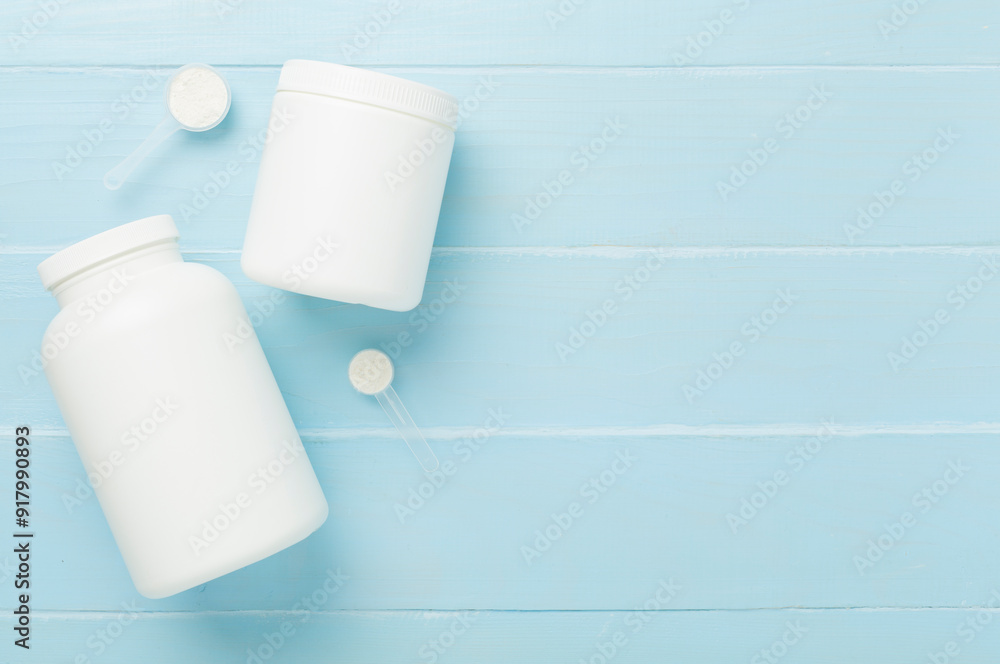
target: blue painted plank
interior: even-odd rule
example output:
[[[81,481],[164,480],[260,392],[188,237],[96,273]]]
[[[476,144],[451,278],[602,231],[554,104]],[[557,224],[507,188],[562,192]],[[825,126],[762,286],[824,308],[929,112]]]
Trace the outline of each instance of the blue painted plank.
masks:
[[[436,241],[438,246],[768,246],[968,245],[1000,243],[995,155],[1000,147],[1000,129],[991,110],[1000,106],[1000,68],[753,68],[548,70],[439,68],[388,71],[444,88],[473,107],[460,130]],[[191,248],[236,249],[242,245],[260,153],[260,131],[266,124],[278,69],[227,69],[236,94],[232,114],[221,128],[206,135],[178,135],[143,165],[122,191],[109,192],[100,184],[105,172],[136,147],[163,115],[158,82],[142,68],[103,70],[0,70],[0,83],[10,100],[0,103],[0,195],[4,212],[1,229],[9,246],[57,248],[120,223],[163,211],[175,215]],[[154,89],[131,108],[119,99],[145,81]],[[552,185],[565,170],[573,180],[567,187]],[[236,174],[219,176],[232,161]],[[559,195],[549,203],[546,186]]]
[[[32,652],[32,661],[72,661],[79,654],[93,662],[131,664],[138,661],[189,662],[196,664],[258,664],[246,650],[268,656],[260,661],[294,664],[305,662],[360,664],[394,662],[478,662],[484,664],[516,662],[547,664],[554,661],[602,662],[603,653],[614,653],[613,662],[643,664],[650,662],[720,664],[775,661],[788,662],[883,664],[887,662],[928,662],[928,653],[944,656],[947,645],[967,664],[993,664],[1000,641],[997,610],[821,610],[658,612],[638,615],[631,608],[621,611],[577,612],[369,612],[142,614],[134,621],[118,613],[38,614]],[[655,588],[650,588],[633,603],[655,600]]]
[[[91,0],[85,3],[59,2],[47,13],[34,0],[7,0],[0,11],[3,62],[44,65],[185,63],[192,61],[242,65],[275,64],[293,56],[363,64],[585,64],[589,65],[764,64],[942,64],[997,63],[1000,50],[994,34],[1000,9],[988,0],[936,3],[877,0],[824,0],[799,5],[777,4],[751,0],[679,0],[621,3],[548,0],[513,0],[499,4],[485,0],[371,0],[352,2],[257,0],[222,0],[199,2],[152,0],[124,4],[110,0]]]
[[[426,476],[400,439],[386,430],[307,434],[306,445],[331,507],[329,521],[307,540],[262,562],[172,598],[146,601],[135,594],[95,499],[88,496],[82,468],[66,435],[35,435],[33,450],[39,479],[34,499],[37,550],[33,562],[35,609],[113,611],[123,600],[149,611],[283,610],[321,585],[330,570],[351,578],[328,603],[328,609],[629,609],[667,578],[684,586],[669,609],[752,609],[789,607],[969,607],[988,600],[989,580],[1000,577],[1000,532],[992,509],[1000,498],[997,425],[974,434],[974,427],[940,430],[857,428],[822,423],[794,428],[762,428],[705,435],[610,428],[574,433],[520,427],[519,403],[497,403],[508,422],[486,435],[470,427],[425,431],[443,467],[440,475]],[[474,413],[484,427],[489,413]]]
[[[477,426],[489,406],[506,403],[516,412],[518,426],[547,427],[813,423],[834,413],[849,425],[995,422],[998,390],[994,367],[1000,364],[1000,345],[994,332],[1000,322],[1000,283],[995,279],[996,255],[989,251],[796,250],[753,253],[668,251],[660,263],[649,250],[439,251],[433,261],[422,307],[411,313],[395,313],[286,294],[250,282],[239,270],[237,254],[194,254],[192,258],[222,269],[244,293],[267,354],[294,417],[302,428],[319,429],[382,426],[385,418],[375,402],[357,396],[345,375],[350,356],[365,347],[383,347],[397,359],[397,387],[417,421],[426,426]],[[34,272],[40,254],[8,254],[0,265],[5,346],[0,361],[0,421],[13,425],[20,419],[46,430],[62,427],[36,356],[42,334],[58,307],[43,291]]]

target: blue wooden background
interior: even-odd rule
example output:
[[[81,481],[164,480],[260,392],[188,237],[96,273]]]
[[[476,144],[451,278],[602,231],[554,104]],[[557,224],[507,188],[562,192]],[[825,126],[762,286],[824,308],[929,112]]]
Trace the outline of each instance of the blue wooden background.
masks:
[[[0,12],[0,456],[0,492],[12,507],[14,427],[34,430],[33,649],[12,647],[13,554],[0,554],[4,639],[0,659],[13,662],[756,662],[996,662],[1000,646],[1000,447],[1000,339],[1000,186],[1000,5],[991,0],[815,0],[795,4],[748,0],[354,0],[4,0]],[[315,536],[270,559],[168,600],[143,600],[134,590],[32,353],[57,306],[38,284],[36,263],[76,239],[159,212],[176,216],[187,258],[220,268],[239,286],[331,504],[331,518]],[[312,58],[374,68],[444,88],[465,104],[424,301],[415,313],[400,314],[287,295],[243,278],[237,263],[260,154],[256,144],[283,60]],[[162,118],[161,84],[171,69],[196,60],[220,66],[235,90],[232,116],[208,135],[175,135],[118,193],[104,190],[100,178]],[[397,388],[450,474],[425,477],[373,400],[354,394],[345,377],[350,356],[383,345],[397,358]],[[527,205],[566,169],[574,181],[538,214]],[[557,540],[536,538],[574,504],[577,517]],[[622,129],[598,156],[580,152],[612,122]],[[240,170],[218,194],[206,185],[232,160]],[[345,579],[333,595],[321,590],[330,573]],[[452,304],[439,297],[450,286],[461,293]],[[505,423],[485,431],[491,412]]]

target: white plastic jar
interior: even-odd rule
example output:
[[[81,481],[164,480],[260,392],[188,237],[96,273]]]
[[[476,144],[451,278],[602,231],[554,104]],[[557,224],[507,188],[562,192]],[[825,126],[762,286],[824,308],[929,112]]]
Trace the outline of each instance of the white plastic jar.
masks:
[[[138,592],[152,599],[172,595],[262,559],[305,538],[327,519],[328,505],[239,296],[229,280],[211,267],[182,261],[177,242],[178,233],[171,216],[163,215],[132,222],[82,241],[45,260],[38,268],[44,287],[53,293],[61,308],[45,333],[42,350],[46,376]]]
[[[420,304],[453,148],[458,106],[454,98],[434,88],[380,73],[329,63],[293,60],[284,64],[273,104],[266,147],[263,152],[242,257],[243,272],[256,281],[306,295],[404,312]]]

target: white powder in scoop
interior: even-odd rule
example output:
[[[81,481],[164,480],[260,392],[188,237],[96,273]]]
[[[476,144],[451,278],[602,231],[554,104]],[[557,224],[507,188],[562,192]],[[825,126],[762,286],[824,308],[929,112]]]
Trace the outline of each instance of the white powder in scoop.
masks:
[[[349,366],[349,378],[354,388],[365,395],[374,395],[386,389],[391,383],[394,373],[394,367],[389,357],[379,350],[370,349],[359,352],[352,360]]]
[[[183,125],[193,129],[202,129],[210,127],[219,122],[227,112],[229,104],[229,92],[225,82],[217,72],[201,67],[194,67],[180,72],[170,82],[168,97],[169,112]]]

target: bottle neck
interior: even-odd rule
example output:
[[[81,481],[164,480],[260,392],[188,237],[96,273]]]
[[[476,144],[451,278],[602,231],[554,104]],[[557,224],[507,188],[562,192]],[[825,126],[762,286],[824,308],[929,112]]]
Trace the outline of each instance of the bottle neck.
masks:
[[[110,301],[119,294],[127,290],[137,276],[167,264],[183,262],[176,240],[164,240],[106,260],[91,266],[58,285],[52,292],[61,308],[65,308],[75,302],[88,297],[93,297]]]

